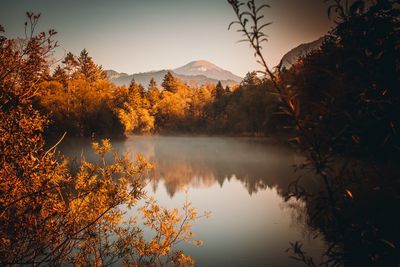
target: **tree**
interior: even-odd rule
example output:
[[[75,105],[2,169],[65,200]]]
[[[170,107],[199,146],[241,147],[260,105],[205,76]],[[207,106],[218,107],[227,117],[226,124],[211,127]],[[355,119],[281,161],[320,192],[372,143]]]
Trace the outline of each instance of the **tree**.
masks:
[[[69,79],[66,71],[65,68],[61,68],[60,64],[59,66],[58,64],[57,66],[53,73],[52,78],[52,79],[60,82],[66,88],[68,85],[68,79]]]
[[[166,75],[165,75],[162,83],[162,87],[166,90],[172,93],[176,93],[177,92],[179,88],[178,89],[178,84],[177,80],[169,70]]]
[[[160,92],[157,86],[157,84],[153,77],[151,78],[146,95],[146,99],[148,100],[153,114],[155,113],[155,110],[156,106],[160,99]]]
[[[142,89],[140,85],[133,79],[132,80],[128,88],[128,101],[129,105],[133,107],[133,108],[137,108],[141,107],[142,103]]]
[[[189,103],[189,112],[190,116],[189,118],[190,124],[188,128],[192,128],[190,129],[197,132],[202,130],[206,130],[205,126],[206,120],[206,108],[208,104],[212,101],[212,96],[209,90],[207,90],[204,86],[196,89],[192,89],[193,95],[192,93],[191,99]]]
[[[115,86],[108,81],[101,69],[88,54],[86,50],[83,50],[78,61],[70,51],[63,61],[63,67],[58,66],[55,71],[50,82],[44,81],[37,86],[41,88],[38,92],[37,99],[42,109],[50,114],[51,124],[51,132],[55,132],[62,133],[66,131],[73,135],[88,136],[96,135],[101,136],[109,135],[118,136],[123,135],[123,128],[116,111],[120,95],[116,91]],[[129,95],[127,92],[123,101],[128,101]],[[138,105],[141,105],[140,96]],[[130,98],[135,98],[131,94]],[[63,88],[58,85],[61,84]]]
[[[225,91],[220,81],[219,81],[216,86],[213,92],[213,96],[217,99],[219,99],[224,95]]]
[[[292,243],[289,250],[294,254],[294,258],[310,266],[395,266],[399,264],[399,245],[400,236],[398,230],[399,220],[395,215],[399,204],[398,181],[399,171],[397,165],[400,155],[398,147],[400,143],[400,135],[396,129],[399,124],[399,107],[400,65],[399,58],[400,34],[398,1],[385,0],[375,1],[348,1],[332,0],[327,13],[336,16],[334,20],[336,25],[327,37],[321,49],[313,52],[300,59],[289,72],[274,71],[270,69],[261,51],[261,44],[267,41],[266,34],[262,31],[269,23],[262,24],[263,17],[261,10],[269,5],[257,6],[254,0],[247,1],[247,5],[237,0],[228,0],[237,16],[238,20],[232,23],[240,26],[240,30],[255,52],[258,61],[263,67],[263,73],[268,77],[280,101],[280,111],[290,117],[295,136],[292,140],[304,153],[306,161],[297,168],[312,171],[320,186],[314,189],[304,188],[301,177],[294,181],[288,190],[287,199],[294,197],[305,201],[307,215],[311,226],[324,234],[329,246],[319,264],[311,257],[307,256],[298,242]]]
[[[100,67],[94,63],[93,59],[89,55],[86,49],[83,49],[80,54],[80,55],[77,60],[78,60],[78,69],[79,73],[83,75],[83,77],[90,81],[94,81],[98,79],[102,78],[102,71]]]
[[[67,131],[71,134],[83,136],[90,136],[95,133],[100,136],[113,133],[115,137],[123,134],[121,124],[118,120],[117,114],[114,110],[114,103],[113,98],[119,95],[112,95],[113,86],[108,80],[96,80],[90,81],[76,77],[68,82],[67,87],[57,86],[62,81],[43,82],[38,85],[41,89],[38,95],[40,105],[49,113],[52,120],[51,129],[55,132],[62,132]],[[129,94],[126,98],[128,100]]]
[[[260,79],[257,75],[257,72],[255,71],[251,71],[253,72],[248,72],[241,83],[242,86],[247,87],[245,86],[252,87],[262,84]]]
[[[151,78],[148,86],[148,90],[150,90],[154,88],[157,88],[157,83],[154,78]]]
[[[121,106],[117,107],[118,116],[121,122],[124,126],[124,131],[128,134],[133,132],[138,133],[148,133],[153,130],[155,121],[154,117],[151,113],[149,100],[146,97],[144,89],[141,85],[136,83],[136,82],[133,78],[128,89],[126,100]]]
[[[79,63],[75,56],[70,52],[69,51],[62,62],[64,64],[64,68],[67,75],[70,80],[75,72],[76,72],[79,65]]]
[[[34,35],[34,28],[40,16],[27,12],[30,23],[30,36],[21,43],[8,39],[2,35],[3,29],[0,25],[0,65],[5,68],[0,68],[0,141],[0,266],[17,265],[78,265],[103,266],[124,261],[128,264],[155,265],[163,260],[165,265],[170,264],[176,265],[193,264],[193,260],[181,252],[172,249],[180,241],[192,241],[190,229],[192,223],[199,217],[189,203],[185,203],[182,216],[177,210],[170,211],[160,207],[153,201],[149,201],[142,209],[143,216],[150,227],[155,233],[154,241],[147,242],[133,221],[124,221],[120,205],[133,206],[143,195],[143,182],[140,175],[152,166],[139,155],[136,162],[131,162],[126,155],[122,157],[116,153],[107,139],[91,144],[98,157],[98,162],[89,162],[82,158],[76,172],[70,172],[67,160],[56,154],[55,149],[61,140],[49,149],[45,150],[43,134],[48,119],[34,108],[33,100],[41,89],[39,85],[48,69],[47,58],[56,45],[52,38],[56,33],[52,30]],[[46,81],[55,90],[62,90],[62,85],[56,81]],[[111,152],[114,156],[112,161],[107,157]],[[172,258],[174,262],[168,262]]]

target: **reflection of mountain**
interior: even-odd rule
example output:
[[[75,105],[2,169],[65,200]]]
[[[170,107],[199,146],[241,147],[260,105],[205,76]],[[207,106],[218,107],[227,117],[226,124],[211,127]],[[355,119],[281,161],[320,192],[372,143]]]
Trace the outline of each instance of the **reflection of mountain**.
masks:
[[[286,189],[288,185],[295,177],[292,166],[296,159],[292,152],[283,148],[269,144],[265,140],[259,139],[229,138],[186,137],[132,137],[125,142],[125,147],[135,153],[140,152],[157,166],[150,175],[155,189],[160,181],[164,182],[166,188],[170,196],[188,186],[195,187],[208,187],[217,183],[222,186],[225,181],[236,178],[241,181],[250,194],[269,187],[277,186],[282,189]]]

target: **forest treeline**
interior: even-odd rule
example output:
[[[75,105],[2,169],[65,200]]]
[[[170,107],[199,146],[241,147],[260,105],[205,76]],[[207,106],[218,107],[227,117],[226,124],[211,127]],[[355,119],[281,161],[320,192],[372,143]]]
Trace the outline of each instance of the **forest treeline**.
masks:
[[[195,261],[180,250],[174,249],[177,243],[188,242],[201,246],[201,241],[192,239],[191,224],[201,216],[186,200],[181,210],[161,208],[153,199],[147,198],[144,191],[145,181],[143,175],[153,166],[139,155],[133,163],[127,155],[118,154],[107,139],[91,144],[99,159],[88,162],[83,157],[77,167],[64,156],[55,151],[58,143],[46,150],[44,136],[50,119],[37,109],[38,99],[52,106],[54,120],[65,123],[68,129],[74,129],[79,133],[86,133],[95,124],[88,124],[88,119],[100,119],[109,115],[111,95],[108,83],[100,68],[94,65],[84,50],[79,59],[79,71],[71,71],[69,78],[62,84],[47,79],[50,67],[48,59],[58,44],[54,41],[55,31],[36,33],[35,28],[41,16],[27,12],[26,38],[8,39],[4,28],[0,25],[0,261],[0,266],[40,265],[63,266],[104,266],[111,265],[142,266],[192,266]],[[140,199],[145,199],[145,203],[138,211],[144,221],[140,227],[132,216],[126,216],[126,207],[133,208]],[[155,235],[144,237],[144,227]],[[67,61],[76,59],[69,57]],[[44,84],[48,90],[44,92]]]
[[[269,40],[265,30],[270,23],[264,21],[263,9],[270,8],[268,4],[258,5],[255,0],[242,1],[228,0],[238,18],[230,26],[235,26],[249,44],[262,67],[261,71],[270,79],[273,89],[280,101],[278,110],[288,118],[288,127],[292,128],[290,140],[306,159],[294,169],[302,172],[288,187],[284,194],[287,199],[294,198],[304,200],[308,224],[324,236],[328,245],[321,258],[314,258],[307,253],[300,242],[293,241],[289,249],[293,258],[311,267],[320,266],[398,266],[400,262],[400,240],[398,208],[400,204],[400,174],[398,164],[400,157],[400,4],[399,0],[353,1],[328,0],[328,15],[336,25],[326,36],[321,48],[313,51],[301,58],[288,69],[270,68],[262,51],[262,44]],[[316,187],[308,186],[310,180]]]
[[[228,86],[224,88],[221,83],[194,87],[190,86],[168,72],[165,76],[161,85],[157,85],[153,78],[146,87],[133,81],[129,86],[116,86],[110,82],[101,67],[97,65],[84,48],[78,57],[69,52],[59,66],[40,83],[40,93],[37,99],[37,103],[40,109],[49,115],[52,122],[49,132],[67,132],[72,135],[93,135],[120,136],[132,133],[170,133],[255,134],[266,134],[273,128],[270,122],[271,116],[277,105],[277,98],[267,89],[269,81],[260,79],[255,72],[249,72],[240,85],[231,88]]]
[[[122,204],[134,205],[143,194],[140,176],[149,165],[140,158],[136,164],[115,153],[115,162],[105,161],[105,155],[113,150],[107,140],[93,145],[100,158],[97,164],[83,161],[77,173],[70,173],[66,159],[59,161],[53,147],[47,151],[44,147],[44,132],[67,133],[78,135],[121,135],[133,133],[155,133],[184,132],[273,134],[289,128],[294,141],[308,159],[298,168],[309,170],[320,183],[320,189],[312,191],[303,187],[300,178],[294,181],[287,191],[288,198],[295,197],[305,201],[310,224],[324,234],[329,246],[320,265],[327,266],[398,266],[400,242],[398,208],[400,204],[398,161],[400,157],[400,16],[398,0],[358,1],[345,4],[340,0],[334,1],[328,10],[335,13],[336,25],[326,37],[322,47],[301,58],[289,70],[270,70],[261,55],[259,13],[253,0],[244,3],[229,0],[238,16],[238,24],[245,29],[254,21],[253,27],[247,33],[252,46],[265,68],[265,78],[261,79],[252,71],[236,88],[222,88],[222,84],[190,87],[169,73],[160,86],[152,81],[145,87],[134,82],[128,87],[113,85],[85,49],[78,56],[68,53],[60,66],[51,72],[48,57],[56,45],[53,40],[55,32],[33,34],[39,15],[28,14],[31,35],[24,39],[8,39],[0,26],[0,258],[2,265],[33,264],[101,264],[104,258],[126,260],[128,264],[146,263],[153,264],[163,256],[170,255],[177,265],[182,262],[193,263],[182,252],[172,253],[176,240],[190,240],[189,227],[198,214],[187,204],[181,217],[176,211],[163,210],[150,201],[142,211],[157,234],[155,239],[146,242],[137,227],[125,228],[120,223],[123,213],[118,207]],[[310,266],[317,266],[296,242],[292,248],[297,258]],[[251,10],[241,16],[243,5]],[[118,240],[110,240],[111,235],[118,236]]]

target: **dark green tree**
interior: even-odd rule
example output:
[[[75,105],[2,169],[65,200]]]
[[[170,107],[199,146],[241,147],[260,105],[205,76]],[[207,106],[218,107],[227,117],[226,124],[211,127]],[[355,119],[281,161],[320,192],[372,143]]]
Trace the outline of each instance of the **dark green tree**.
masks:
[[[262,84],[260,83],[262,82],[261,79],[257,76],[257,72],[255,71],[251,71],[253,72],[248,72],[244,78],[241,84],[242,86],[247,87],[245,86],[252,87]]]
[[[213,91],[213,96],[217,99],[219,99],[224,95],[225,91],[223,87],[221,82],[219,81],[216,86],[214,90]]]

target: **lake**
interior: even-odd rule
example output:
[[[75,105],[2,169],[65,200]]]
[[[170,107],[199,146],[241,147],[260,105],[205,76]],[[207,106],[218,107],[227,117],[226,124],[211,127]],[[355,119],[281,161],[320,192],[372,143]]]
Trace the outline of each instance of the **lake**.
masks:
[[[193,228],[196,238],[205,242],[202,247],[196,247],[190,244],[179,245],[185,252],[196,260],[197,266],[305,266],[289,258],[290,254],[284,251],[289,247],[289,242],[301,241],[308,255],[314,255],[318,261],[324,249],[324,243],[321,238],[313,239],[314,233],[308,228],[302,215],[303,203],[294,201],[285,202],[281,195],[296,176],[293,165],[301,162],[301,158],[288,148],[277,145],[269,139],[260,138],[200,137],[129,136],[126,140],[113,142],[113,146],[120,152],[130,151],[132,157],[139,152],[155,165],[155,169],[148,174],[150,179],[145,189],[149,195],[154,197],[162,206],[181,208],[184,202],[187,190],[189,200],[199,212],[210,211],[212,216],[197,221]],[[61,151],[70,156],[78,156],[82,153],[90,158],[90,140],[66,140],[61,146]],[[127,214],[137,215],[137,209],[132,209]]]

